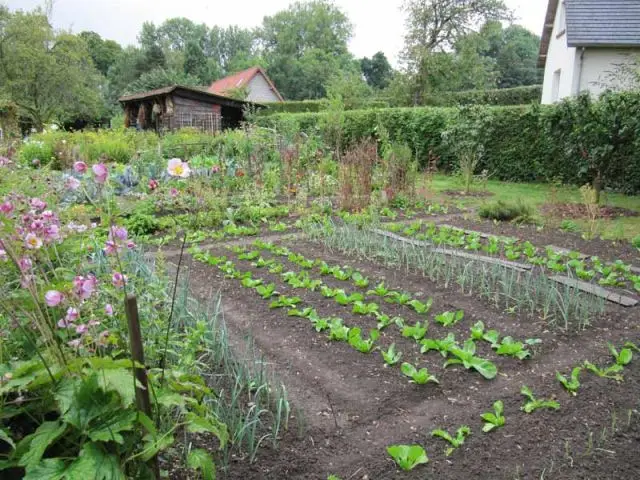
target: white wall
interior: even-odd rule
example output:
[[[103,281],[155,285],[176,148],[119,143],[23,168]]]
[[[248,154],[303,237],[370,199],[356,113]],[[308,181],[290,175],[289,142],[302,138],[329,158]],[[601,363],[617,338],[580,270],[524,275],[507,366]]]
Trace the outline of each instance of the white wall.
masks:
[[[249,93],[247,99],[247,100],[257,102],[279,102],[280,100],[271,88],[269,84],[261,74],[256,74],[248,84]]]
[[[577,79],[574,74],[576,70],[577,62],[579,59],[576,54],[576,49],[567,46],[567,37],[566,33],[562,33],[558,39],[558,34],[566,30],[566,22],[561,22],[561,19],[565,16],[560,14],[560,9],[564,8],[562,0],[558,4],[558,9],[547,55],[543,85],[543,91],[541,100],[543,104],[549,104],[568,96],[574,95],[578,89]],[[554,98],[554,74],[559,70],[560,72],[560,79],[557,89],[558,98]]]
[[[640,49],[589,48],[585,48],[581,70],[578,74],[579,76],[580,91],[590,91],[593,95],[598,95],[604,91],[607,87],[619,90],[627,90],[630,86],[628,80],[620,71],[620,66],[626,64],[637,62],[640,54]]]

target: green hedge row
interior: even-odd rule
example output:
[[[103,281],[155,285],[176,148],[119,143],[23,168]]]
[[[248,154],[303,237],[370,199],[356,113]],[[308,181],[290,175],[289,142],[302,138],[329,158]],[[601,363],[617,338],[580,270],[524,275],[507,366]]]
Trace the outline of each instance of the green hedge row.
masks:
[[[493,105],[497,106],[520,105],[527,105],[533,103],[539,103],[542,95],[542,86],[540,85],[502,89],[482,90],[476,90],[456,92],[443,92],[436,94],[427,95],[423,100],[425,106],[440,106],[444,107],[448,106],[467,105]]]
[[[268,103],[266,108],[259,113],[262,115],[269,115],[279,113],[310,113],[324,111],[327,107],[327,101],[322,99],[320,100],[288,101],[276,103]],[[389,108],[389,102],[382,100],[372,100],[366,102],[366,108]]]
[[[558,105],[506,106],[502,107],[484,106],[473,107],[478,116],[484,153],[478,172],[486,168],[493,178],[509,181],[525,181],[530,182],[559,180],[568,184],[583,185],[591,180],[587,160],[577,152],[569,133],[580,127],[589,131],[594,119],[581,118],[576,101],[568,101]],[[469,107],[461,108],[422,107],[418,108],[402,108],[345,111],[344,140],[348,145],[361,138],[375,136],[378,125],[384,125],[392,140],[410,144],[422,166],[427,163],[430,153],[439,157],[438,167],[444,171],[455,171],[456,160],[452,147],[443,141],[443,134],[459,120],[459,115],[469,115]],[[610,138],[616,138],[616,155],[624,155],[623,161],[614,160],[622,166],[622,173],[607,181],[608,186],[627,193],[640,193],[640,115],[640,93],[621,94],[612,118],[604,122],[604,129],[611,129]],[[325,112],[320,113],[278,114],[260,119],[261,124],[277,129],[281,126],[290,129],[294,123],[303,131],[323,135]]]

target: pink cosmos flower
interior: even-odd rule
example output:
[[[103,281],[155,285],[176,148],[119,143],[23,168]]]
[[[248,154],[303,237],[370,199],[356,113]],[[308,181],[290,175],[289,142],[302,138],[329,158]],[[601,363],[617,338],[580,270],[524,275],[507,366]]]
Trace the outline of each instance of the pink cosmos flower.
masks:
[[[82,161],[78,161],[74,163],[73,168],[75,172],[79,174],[83,174],[87,172],[88,167],[86,163]]]
[[[49,242],[60,239],[59,228],[57,225],[53,224],[48,226],[44,229],[44,237],[47,242]]]
[[[117,288],[123,288],[126,282],[126,276],[119,272],[114,272],[112,276],[112,284]]]
[[[32,268],[33,264],[30,258],[26,257],[22,257],[21,259],[20,257],[18,264],[21,271],[24,272],[28,271]]]
[[[77,309],[73,307],[69,307],[66,314],[65,319],[66,321],[71,322],[75,322],[79,317],[79,313]]]
[[[185,162],[178,158],[173,158],[168,161],[167,168],[169,175],[176,177],[185,178],[189,176],[191,172],[189,165]]]
[[[214,165],[212,168],[212,172],[214,173],[218,173],[220,171],[220,167],[218,165]]]
[[[177,189],[175,188],[171,188],[169,192],[171,197],[177,197],[179,193]]]
[[[103,184],[106,182],[108,175],[108,170],[104,163],[100,163],[93,165],[92,170],[94,174],[94,179],[96,183]]]
[[[82,276],[76,276],[73,281],[73,290],[74,294],[78,296],[81,300],[85,300],[89,298],[97,288],[97,278],[93,275],[88,275],[86,278]]]
[[[158,188],[159,184],[155,179],[150,179],[148,183],[148,188],[152,191],[156,190]]]
[[[49,210],[45,210],[42,214],[43,219],[50,220],[54,220],[56,217],[55,213],[53,211]]]
[[[107,316],[113,316],[114,312],[113,306],[110,304],[106,304],[104,309]]]
[[[115,242],[111,240],[107,240],[105,243],[105,248],[104,246],[103,250],[106,255],[111,255],[115,254],[118,250],[118,246],[117,246],[116,242]]]
[[[85,324],[80,324],[75,327],[77,335],[78,334],[83,335],[87,333],[88,331],[88,326]]]
[[[136,245],[133,241],[128,241],[127,244],[127,248],[129,249],[133,249],[137,246]]]
[[[79,180],[74,177],[68,177],[68,178],[65,183],[65,188],[68,190],[76,190],[80,187],[81,183]]]
[[[67,318],[62,318],[64,319],[60,319],[57,323],[57,326],[62,329],[66,329],[73,328],[74,326],[74,324],[66,319]]]
[[[64,295],[60,292],[56,290],[50,290],[45,293],[45,303],[50,307],[55,307],[59,305],[64,299]]]
[[[9,215],[14,209],[14,207],[12,203],[8,201],[6,201],[1,204],[0,205],[0,212],[4,213],[5,215]]]
[[[32,198],[30,202],[31,207],[35,209],[36,211],[45,209],[47,205],[46,202],[45,202],[38,198]]]
[[[38,249],[42,247],[43,242],[36,234],[32,233],[28,233],[25,237],[25,244],[26,248],[31,249]]]

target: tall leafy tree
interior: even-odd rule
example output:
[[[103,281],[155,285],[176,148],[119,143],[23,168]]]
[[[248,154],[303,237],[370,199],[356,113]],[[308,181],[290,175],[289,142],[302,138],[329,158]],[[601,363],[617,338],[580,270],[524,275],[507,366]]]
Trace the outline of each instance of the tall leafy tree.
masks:
[[[194,39],[187,42],[185,49],[184,72],[185,74],[190,75],[200,80],[202,84],[206,83],[211,80],[208,68],[207,60],[201,47]]]
[[[122,47],[116,42],[112,40],[104,40],[100,35],[95,32],[89,31],[84,31],[79,34],[81,38],[85,40],[90,55],[95,66],[102,75],[107,75],[108,70],[115,62],[117,58],[122,52]]]
[[[104,105],[99,94],[100,77],[89,54],[86,42],[80,37],[64,32],[55,32],[43,11],[39,9],[29,12],[18,11],[11,13],[5,8],[0,7],[0,92],[13,101],[19,108],[21,115],[29,119],[35,128],[40,129],[47,123],[55,120],[64,121],[79,119],[91,120],[100,116],[104,110]]]
[[[368,85],[375,88],[382,89],[386,88],[389,84],[393,76],[393,70],[387,58],[383,52],[376,52],[371,59],[365,57],[360,60],[360,67]]]
[[[325,85],[330,78],[342,69],[352,68],[352,58],[348,51],[347,44],[352,34],[352,26],[345,13],[327,0],[314,0],[306,3],[296,2],[287,9],[264,19],[260,35],[267,62],[269,74],[285,97],[292,99],[319,98],[325,95]]]

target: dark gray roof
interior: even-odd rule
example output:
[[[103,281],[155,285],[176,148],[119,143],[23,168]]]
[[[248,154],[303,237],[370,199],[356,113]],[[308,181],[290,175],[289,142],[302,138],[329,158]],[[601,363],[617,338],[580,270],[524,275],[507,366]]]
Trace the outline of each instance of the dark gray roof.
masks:
[[[566,0],[567,43],[570,47],[593,46],[640,46],[640,0]]]

